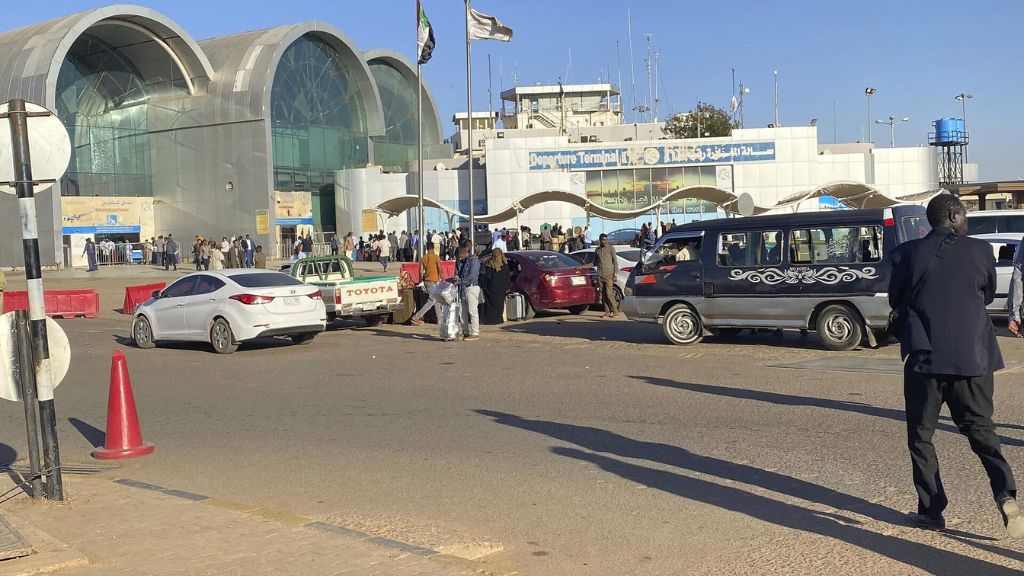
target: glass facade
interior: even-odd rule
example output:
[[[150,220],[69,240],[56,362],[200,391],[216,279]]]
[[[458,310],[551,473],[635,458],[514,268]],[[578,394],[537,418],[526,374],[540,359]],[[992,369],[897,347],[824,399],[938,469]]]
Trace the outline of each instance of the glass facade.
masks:
[[[349,168],[365,167],[369,160],[365,110],[354,73],[347,69],[338,50],[313,34],[298,39],[285,50],[275,73],[271,96],[271,108],[273,164],[275,192],[309,192],[312,196],[314,226],[322,232],[334,232],[336,228],[334,171]]]
[[[68,130],[72,145],[72,156],[68,170],[62,181],[62,196],[152,196],[152,171],[147,120],[150,99],[153,94],[187,94],[187,87],[179,69],[147,35],[108,24],[81,35],[72,46],[60,69],[56,91],[56,112]]]
[[[600,170],[586,172],[586,194],[590,201],[603,207],[616,210],[633,210],[649,206],[670,192],[682,188],[699,185],[716,186],[716,166],[698,166],[693,167],[644,168],[636,169]],[[694,198],[681,198],[670,201],[663,213],[672,215],[713,214],[717,212],[717,206],[713,203]]]
[[[386,62],[375,61],[370,64],[370,69],[378,88],[383,109],[386,131],[384,137],[374,137],[374,163],[383,166],[399,166],[404,167],[406,163],[416,159],[417,125],[417,108],[416,89],[402,73]],[[428,139],[428,126],[432,123],[424,122],[424,140]],[[428,108],[430,103],[424,103]]]

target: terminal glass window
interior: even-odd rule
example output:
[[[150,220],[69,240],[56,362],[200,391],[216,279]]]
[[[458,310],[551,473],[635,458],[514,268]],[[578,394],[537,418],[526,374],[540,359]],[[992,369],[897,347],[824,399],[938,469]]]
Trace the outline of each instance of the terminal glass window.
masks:
[[[878,226],[864,226],[860,227],[829,227],[801,230],[793,230],[790,235],[789,255],[791,264],[851,264],[880,262],[882,254],[882,228]]]
[[[306,35],[293,42],[284,52],[275,72],[271,96],[271,113],[275,190],[285,192],[308,192],[312,193],[314,225],[322,231],[334,231],[336,227],[334,171],[366,166],[368,162],[366,114],[354,71],[350,70],[336,48],[314,35]]]
[[[63,196],[152,196],[152,173],[148,119],[150,100],[155,97],[165,99],[187,95],[188,89],[181,69],[151,37],[140,31],[110,22],[101,22],[79,36],[72,45],[58,72],[55,95],[56,112],[69,133],[72,145],[72,157],[61,187]]]
[[[381,166],[402,168],[409,162],[416,159],[416,145],[418,135],[416,85],[415,79],[408,77],[385,60],[371,60],[369,66],[380,95],[386,129],[384,136],[374,136],[374,163]],[[423,137],[425,147],[436,143],[438,131],[436,118],[430,103],[424,93],[423,104]]]

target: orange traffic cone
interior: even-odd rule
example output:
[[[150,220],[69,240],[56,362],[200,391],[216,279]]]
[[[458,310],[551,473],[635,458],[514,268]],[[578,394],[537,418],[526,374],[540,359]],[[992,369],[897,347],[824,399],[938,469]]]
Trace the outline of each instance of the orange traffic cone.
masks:
[[[96,450],[91,454],[94,458],[107,460],[132,458],[151,454],[156,449],[153,444],[143,442],[125,356],[122,350],[118,350],[113,353],[110,381],[108,404],[106,436],[104,447]]]

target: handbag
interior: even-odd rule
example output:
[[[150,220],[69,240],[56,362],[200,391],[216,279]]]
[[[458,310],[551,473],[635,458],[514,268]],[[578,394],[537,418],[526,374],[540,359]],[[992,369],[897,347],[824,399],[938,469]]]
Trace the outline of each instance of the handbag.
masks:
[[[949,246],[956,242],[957,234],[949,234],[936,250],[924,272],[912,288],[909,296],[904,305],[898,308],[894,308],[890,310],[886,331],[890,336],[899,340],[910,312],[909,307],[916,297],[924,281],[931,271],[935,268],[942,256],[942,251]]]

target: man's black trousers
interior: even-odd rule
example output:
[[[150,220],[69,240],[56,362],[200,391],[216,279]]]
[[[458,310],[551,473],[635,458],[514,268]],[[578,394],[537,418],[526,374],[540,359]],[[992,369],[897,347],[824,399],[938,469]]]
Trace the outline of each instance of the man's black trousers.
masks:
[[[988,476],[994,497],[997,502],[1007,497],[1016,497],[1016,488],[1011,468],[1001,453],[1000,444],[992,419],[994,378],[992,374],[977,377],[925,374],[914,371],[909,361],[904,373],[904,388],[907,422],[908,444],[912,462],[914,483],[919,497],[918,513],[938,517],[949,503],[940,478],[938,461],[932,440],[942,404],[947,404],[953,420],[962,434],[967,437],[972,449],[979,458]]]

